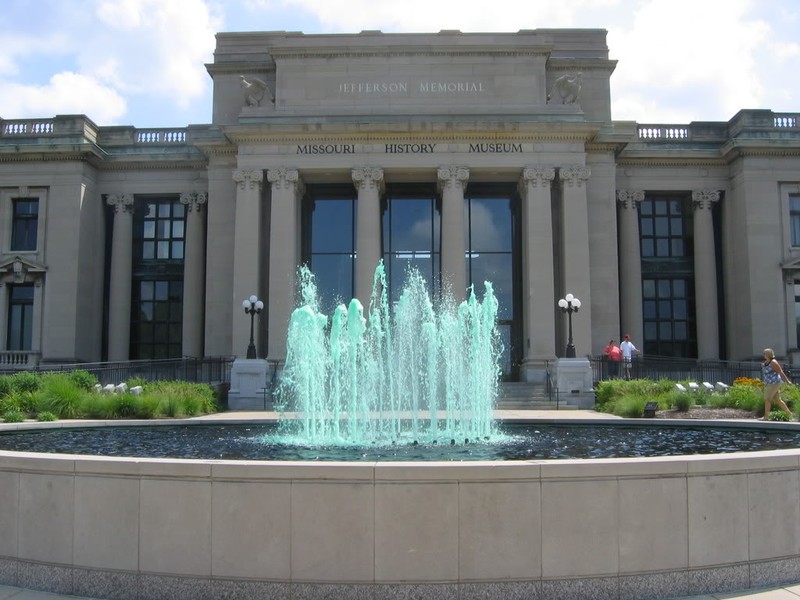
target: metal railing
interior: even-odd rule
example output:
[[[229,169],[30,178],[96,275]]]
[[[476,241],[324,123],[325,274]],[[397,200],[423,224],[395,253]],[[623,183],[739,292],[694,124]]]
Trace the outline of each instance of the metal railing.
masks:
[[[631,370],[631,377],[635,379],[644,378],[653,380],[668,379],[678,381],[687,380],[712,383],[721,382],[730,384],[738,377],[761,378],[761,367],[759,363],[754,361],[731,361],[686,359],[670,357],[644,356],[646,357],[635,356],[632,361]],[[609,370],[609,363],[601,356],[589,357],[592,368],[594,381],[598,381],[611,378]],[[617,378],[623,377],[623,368],[620,362]]]
[[[206,383],[214,385],[230,382],[230,372],[234,357],[230,356],[196,358],[186,357],[178,359],[144,360],[110,362],[39,365],[25,370],[38,373],[71,371],[80,369],[95,375],[101,384],[116,384],[127,381],[132,378],[142,378],[148,381],[160,380],[165,381],[179,380],[197,383]],[[12,374],[22,369],[5,370],[0,367],[0,373]]]

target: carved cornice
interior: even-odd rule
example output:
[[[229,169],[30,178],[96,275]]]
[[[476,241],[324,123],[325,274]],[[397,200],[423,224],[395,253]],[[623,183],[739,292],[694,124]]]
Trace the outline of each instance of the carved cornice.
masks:
[[[474,45],[452,46],[439,48],[428,45],[423,45],[418,47],[381,45],[377,39],[376,44],[362,47],[352,46],[301,46],[295,47],[269,48],[269,53],[274,60],[283,59],[303,59],[312,58],[333,59],[340,58],[344,59],[353,58],[396,58],[421,56],[430,57],[479,57],[483,56],[502,57],[539,57],[546,58],[552,53],[552,47],[548,45],[489,46],[481,45]]]

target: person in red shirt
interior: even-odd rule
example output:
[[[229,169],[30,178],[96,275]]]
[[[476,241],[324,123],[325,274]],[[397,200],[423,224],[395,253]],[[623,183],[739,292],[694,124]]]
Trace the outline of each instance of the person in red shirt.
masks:
[[[604,348],[603,353],[608,365],[608,374],[610,378],[617,377],[619,372],[619,364],[622,358],[622,353],[620,348],[616,344],[614,339],[611,339],[608,345]]]

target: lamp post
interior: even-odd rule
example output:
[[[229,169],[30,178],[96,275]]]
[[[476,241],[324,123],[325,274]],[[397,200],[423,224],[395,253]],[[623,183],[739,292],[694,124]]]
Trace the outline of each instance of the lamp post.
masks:
[[[558,305],[564,313],[567,313],[568,317],[568,342],[565,356],[568,358],[575,358],[576,356],[575,347],[573,341],[572,318],[572,313],[577,313],[581,305],[580,300],[569,293],[566,296],[558,301]]]
[[[256,295],[251,295],[249,299],[245,299],[242,303],[245,313],[250,315],[251,320],[250,327],[250,339],[246,357],[248,359],[253,359],[257,358],[256,347],[254,341],[254,319],[255,315],[260,313],[264,307],[264,303],[258,299]]]

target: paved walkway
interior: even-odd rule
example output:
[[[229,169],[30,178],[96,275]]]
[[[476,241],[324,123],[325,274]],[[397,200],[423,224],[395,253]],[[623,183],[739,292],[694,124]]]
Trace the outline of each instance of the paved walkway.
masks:
[[[688,597],[680,600],[728,600],[732,599],[751,600],[800,600],[800,585],[794,585],[785,587],[758,589],[745,592],[717,594]],[[0,600],[92,600],[92,599],[74,596],[61,595],[28,590],[6,586],[0,586]]]

